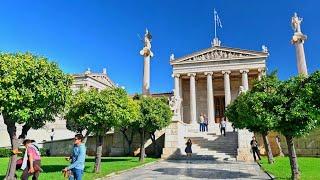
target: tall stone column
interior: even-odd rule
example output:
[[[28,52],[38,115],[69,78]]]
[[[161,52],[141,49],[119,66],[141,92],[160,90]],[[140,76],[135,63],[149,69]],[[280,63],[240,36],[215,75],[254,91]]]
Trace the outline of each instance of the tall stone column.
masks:
[[[180,95],[180,74],[173,74],[172,76],[174,79],[174,95],[178,97],[182,97]]]
[[[196,122],[197,117],[196,112],[196,88],[195,79],[196,73],[188,73],[188,75],[190,78],[190,116],[191,122],[189,123],[194,124],[196,124],[197,120]]]
[[[212,81],[213,79],[212,75],[213,77],[213,72],[206,72],[204,73],[207,77],[207,104],[208,114],[208,118],[209,124],[214,124],[215,120],[213,119],[215,118],[214,111],[215,113],[214,108],[214,104],[213,89],[213,85]]]
[[[244,89],[244,91],[248,91],[249,89],[248,74],[249,70],[247,69],[243,70],[240,70],[240,72],[242,75],[242,85]]]
[[[144,38],[144,46],[142,50],[140,51],[140,55],[144,57],[143,77],[143,81],[142,94],[145,95],[149,95],[150,93],[150,60],[152,56],[153,58],[153,54],[151,50],[151,37],[152,37],[148,30],[146,28],[146,32]]]
[[[225,105],[226,107],[230,104],[231,100],[231,95],[230,80],[230,75],[231,71],[222,71],[222,73],[224,76],[224,84],[225,100]]]
[[[294,34],[291,41],[295,46],[296,50],[297,64],[299,74],[308,75],[306,62],[304,50],[304,42],[307,38],[307,36],[303,34],[301,30],[301,26],[302,18],[298,17],[297,13],[294,13],[294,16],[293,16],[291,21],[293,30],[294,30]]]
[[[183,91],[182,87],[183,89],[182,84],[182,79],[180,76],[179,81],[179,90],[180,90],[179,94],[181,99],[180,111],[180,115],[182,122],[183,120]]]
[[[142,94],[145,95],[149,95],[150,93],[150,56],[144,56],[144,60],[143,77],[143,81]]]

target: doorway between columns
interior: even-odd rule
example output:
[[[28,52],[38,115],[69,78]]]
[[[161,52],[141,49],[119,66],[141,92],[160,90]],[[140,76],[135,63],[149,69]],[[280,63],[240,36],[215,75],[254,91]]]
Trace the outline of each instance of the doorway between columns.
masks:
[[[214,96],[214,101],[215,117],[215,123],[219,123],[221,122],[223,117],[224,117],[225,111],[225,96]]]

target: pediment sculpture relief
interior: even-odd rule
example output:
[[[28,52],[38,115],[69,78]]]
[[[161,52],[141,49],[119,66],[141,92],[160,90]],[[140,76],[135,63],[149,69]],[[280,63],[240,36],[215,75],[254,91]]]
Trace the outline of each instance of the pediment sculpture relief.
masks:
[[[213,50],[215,51],[208,52],[204,54],[198,55],[187,59],[187,61],[199,61],[212,60],[227,59],[231,59],[244,57],[255,56],[251,54],[237,53],[239,52],[233,52],[218,50]]]

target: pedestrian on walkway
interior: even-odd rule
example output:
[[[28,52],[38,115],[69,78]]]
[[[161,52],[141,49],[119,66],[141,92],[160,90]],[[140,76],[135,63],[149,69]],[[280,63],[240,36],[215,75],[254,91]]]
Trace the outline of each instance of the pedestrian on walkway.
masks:
[[[208,132],[208,118],[204,113],[204,131]]]
[[[38,180],[41,170],[41,157],[39,149],[36,145],[35,141],[29,140],[31,139],[27,139],[23,141],[23,144],[25,147],[26,148],[24,156],[22,161],[21,168],[23,171],[21,178],[23,180],[28,180],[29,176],[33,176],[32,179],[33,180]]]
[[[222,136],[222,132],[225,137],[226,135],[226,124],[225,117],[222,117],[222,120],[219,125],[221,134]]]
[[[189,138],[186,144],[185,153],[186,151],[187,157],[187,162],[190,162],[191,163],[190,159],[192,154],[192,142],[190,138]]]
[[[86,149],[85,145],[82,142],[84,138],[82,134],[76,134],[74,140],[74,146],[73,148],[71,157],[68,157],[65,159],[70,160],[71,158],[71,165],[70,165],[62,170],[67,173],[70,169],[74,177],[70,176],[69,175],[69,180],[73,180],[71,179],[78,180],[82,180],[83,172],[85,163]]]
[[[201,132],[205,131],[204,130],[204,117],[202,112],[199,117],[200,131]]]
[[[50,138],[52,142],[54,139],[55,133],[54,128],[52,128],[50,134]]]
[[[258,157],[260,161],[261,159],[259,153],[258,145],[258,141],[257,143],[255,136],[253,136],[251,142],[250,143],[254,159],[255,162],[256,160],[256,154]]]

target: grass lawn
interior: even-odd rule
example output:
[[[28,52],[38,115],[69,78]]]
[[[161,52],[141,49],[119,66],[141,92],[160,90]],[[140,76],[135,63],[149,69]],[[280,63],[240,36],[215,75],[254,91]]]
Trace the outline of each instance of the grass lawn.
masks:
[[[101,173],[97,174],[93,173],[92,172],[94,168],[94,158],[92,157],[86,158],[84,179],[87,180],[93,180],[93,179],[105,176],[111,173],[116,172],[134,167],[147,163],[159,160],[154,158],[145,158],[145,162],[141,164],[138,159],[138,157],[104,157],[102,160]],[[42,169],[45,171],[40,174],[40,179],[64,180],[61,170],[69,164],[63,157],[42,157]],[[8,158],[0,158],[0,179],[4,179],[8,162]],[[20,169],[17,173],[18,177],[20,177],[22,171]]]
[[[265,170],[273,175],[278,179],[290,179],[291,175],[291,171],[289,158],[287,157],[276,157],[275,159],[275,163],[273,164],[268,164],[267,157],[262,157],[261,165]],[[312,157],[298,157],[298,164],[300,171],[302,180],[319,180],[320,178],[320,169],[319,171],[320,165],[320,158]]]

